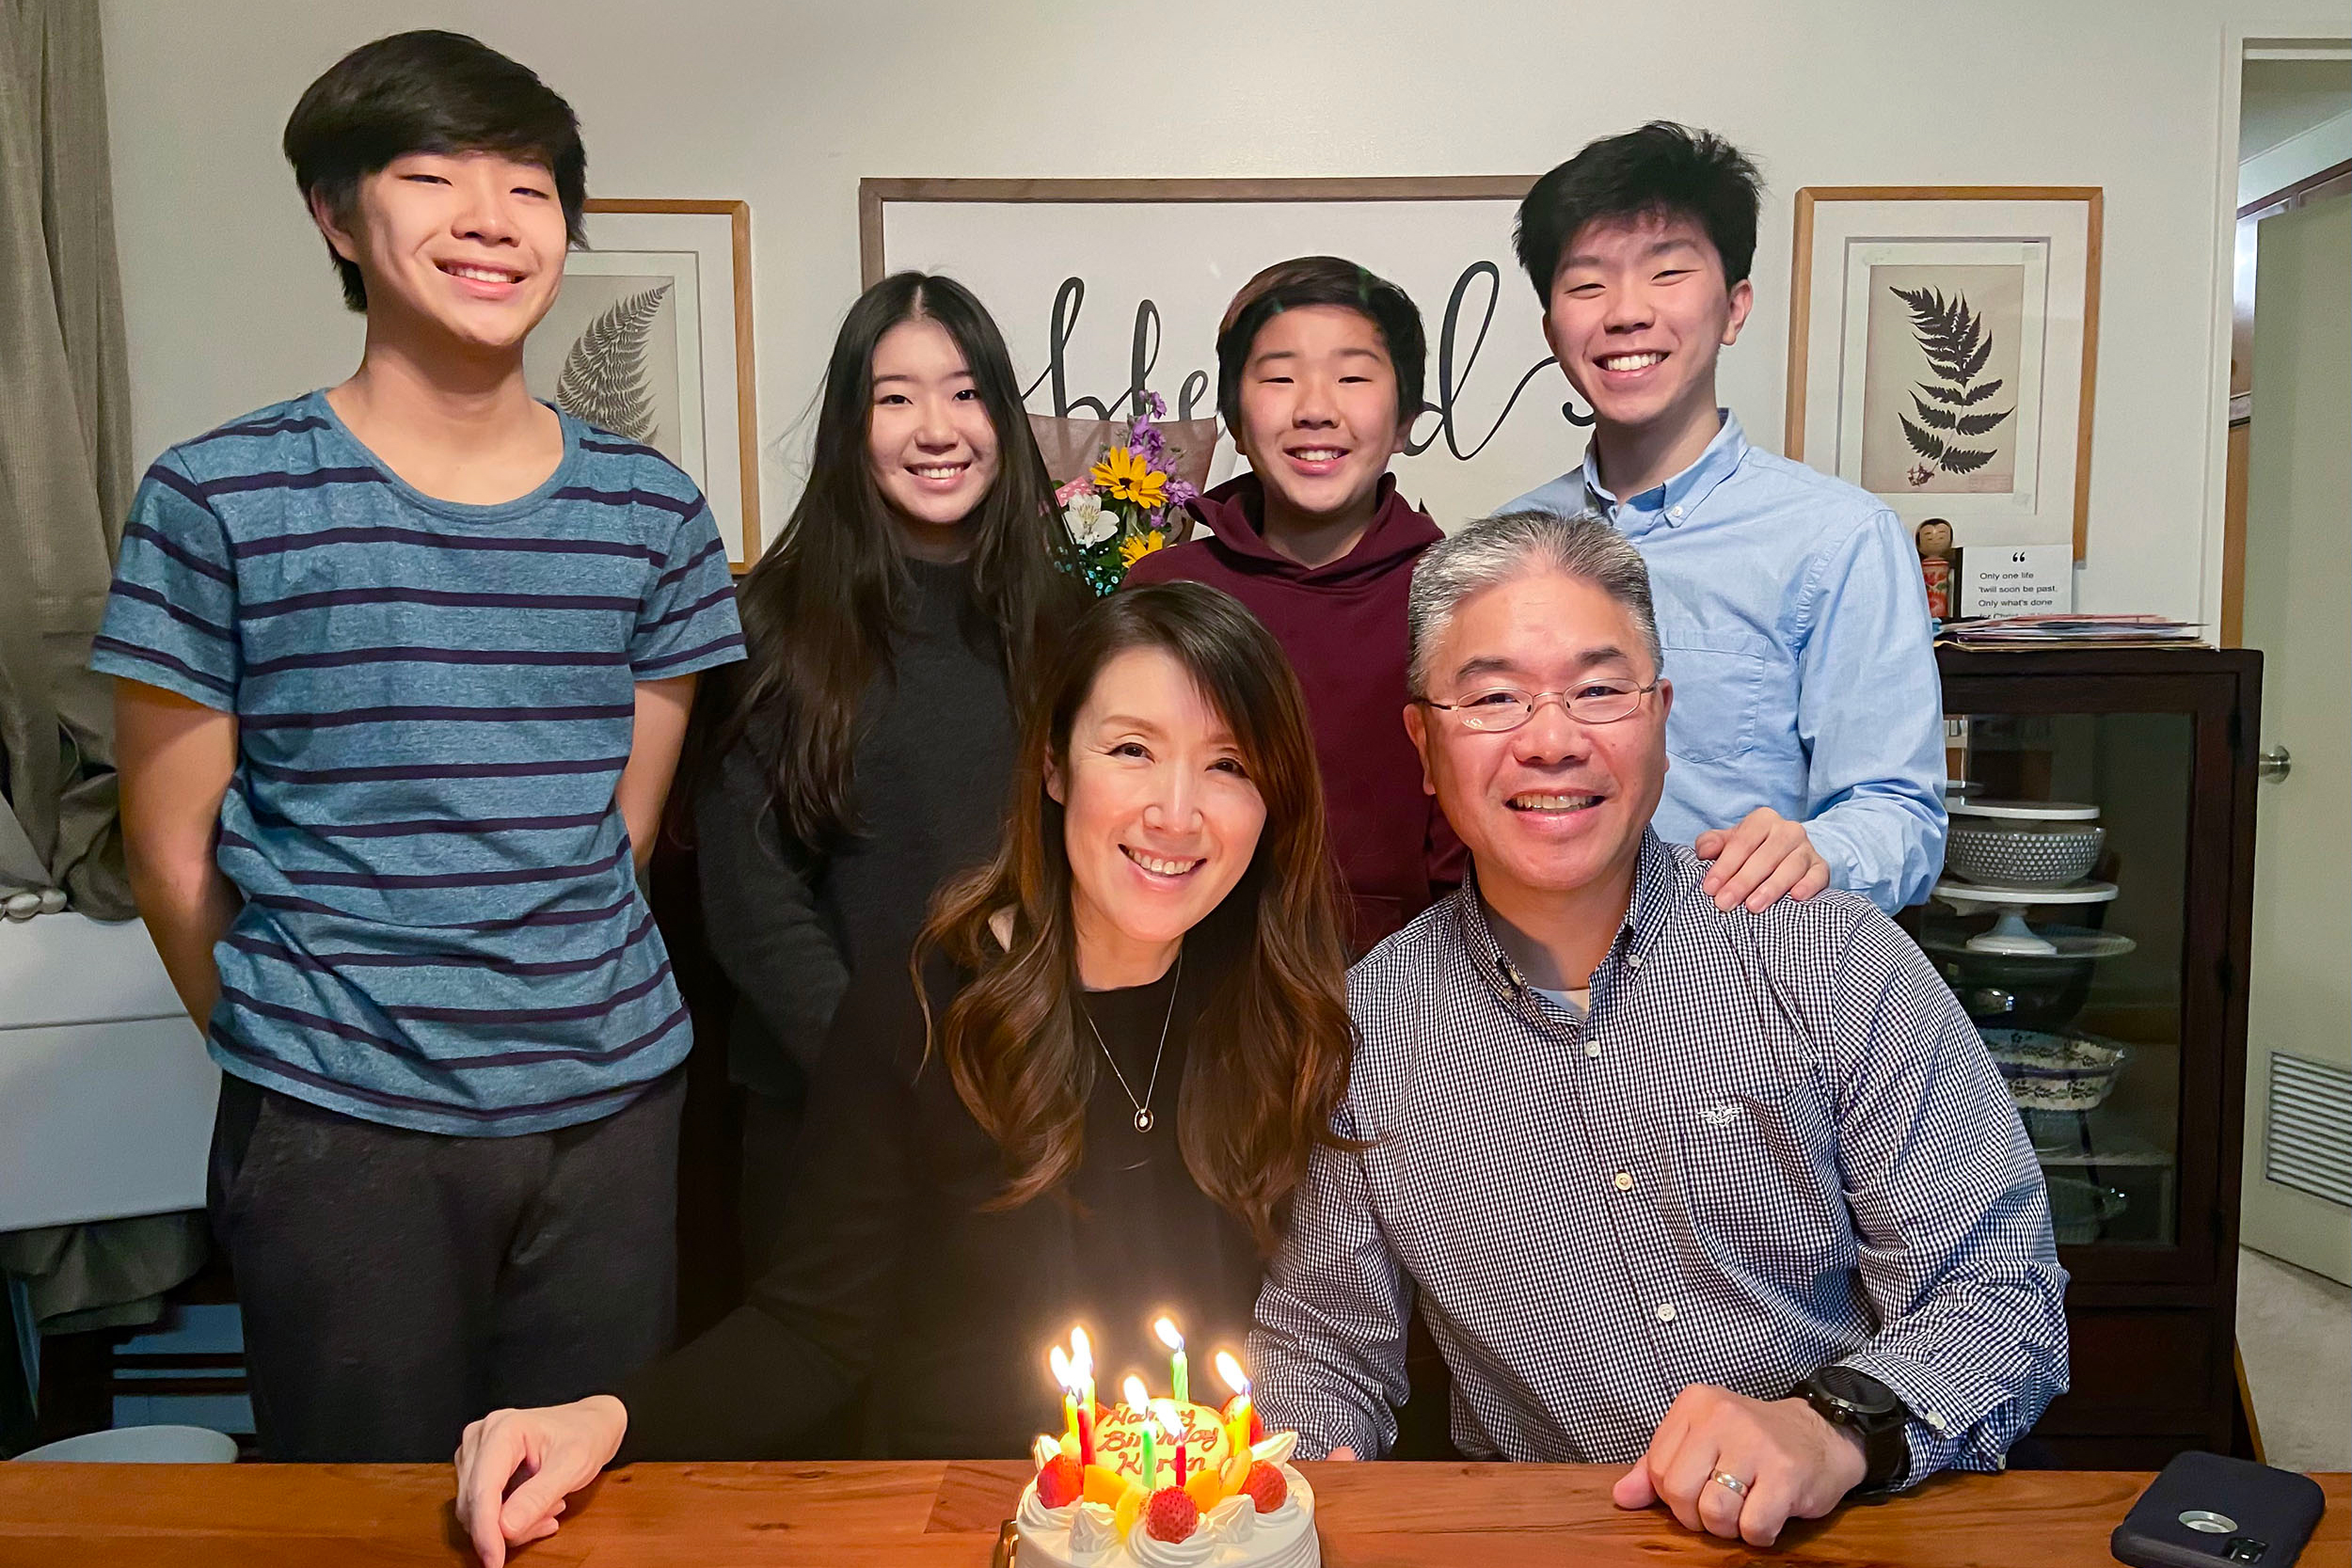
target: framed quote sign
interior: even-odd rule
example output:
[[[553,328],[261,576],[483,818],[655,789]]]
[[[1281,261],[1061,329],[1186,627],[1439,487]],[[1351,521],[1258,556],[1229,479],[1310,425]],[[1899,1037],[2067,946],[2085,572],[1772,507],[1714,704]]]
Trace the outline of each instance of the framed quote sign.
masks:
[[[1787,454],[1878,494],[1911,526],[1947,521],[1958,546],[2068,544],[2080,560],[2086,536],[2102,234],[2102,193],[2097,187],[1813,187],[1797,192],[1786,439]]]
[[[1393,463],[1401,489],[1449,530],[1487,513],[1580,461],[1589,420],[1543,341],[1540,309],[1511,255],[1512,220],[1534,176],[1362,179],[1129,180],[865,179],[860,185],[861,261],[866,284],[902,269],[944,272],[973,289],[1003,328],[1032,414],[1098,419],[1124,416],[1139,390],[1158,392],[1175,420],[1216,414],[1215,332],[1235,290],[1264,266],[1295,257],[1326,254],[1351,259],[1405,288],[1421,309],[1430,353],[1427,382],[1407,451]],[[1212,479],[1222,478],[1235,464],[1229,436],[1220,438]]]

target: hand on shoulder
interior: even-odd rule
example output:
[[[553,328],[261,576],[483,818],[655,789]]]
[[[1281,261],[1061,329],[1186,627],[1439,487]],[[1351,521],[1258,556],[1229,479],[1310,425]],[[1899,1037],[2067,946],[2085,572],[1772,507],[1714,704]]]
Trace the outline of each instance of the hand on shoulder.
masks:
[[[1812,843],[1804,824],[1787,819],[1770,808],[1758,807],[1733,828],[1710,830],[1699,835],[1692,847],[1699,859],[1714,861],[1701,886],[1725,913],[1743,905],[1753,913],[1760,913],[1784,895],[1805,901],[1829,888],[1831,878],[1829,863]]]

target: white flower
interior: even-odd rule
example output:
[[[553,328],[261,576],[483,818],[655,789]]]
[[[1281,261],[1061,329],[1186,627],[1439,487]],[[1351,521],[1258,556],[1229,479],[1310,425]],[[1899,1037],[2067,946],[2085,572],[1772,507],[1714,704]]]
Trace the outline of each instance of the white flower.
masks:
[[[1120,531],[1118,518],[1104,511],[1099,496],[1089,494],[1074,498],[1064,510],[1063,521],[1073,541],[1083,547],[1090,547],[1107,540]]]

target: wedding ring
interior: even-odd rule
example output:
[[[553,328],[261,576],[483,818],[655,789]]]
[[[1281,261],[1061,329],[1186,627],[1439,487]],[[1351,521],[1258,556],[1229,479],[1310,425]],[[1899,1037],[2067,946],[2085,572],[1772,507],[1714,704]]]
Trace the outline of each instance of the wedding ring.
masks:
[[[1747,1493],[1749,1483],[1726,1471],[1718,1471],[1712,1478],[1715,1483],[1722,1485],[1737,1496],[1744,1497]]]

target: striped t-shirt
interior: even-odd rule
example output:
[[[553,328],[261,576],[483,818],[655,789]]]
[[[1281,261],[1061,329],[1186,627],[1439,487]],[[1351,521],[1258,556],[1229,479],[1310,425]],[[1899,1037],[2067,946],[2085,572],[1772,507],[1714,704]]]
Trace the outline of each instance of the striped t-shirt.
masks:
[[[356,1117],[439,1132],[492,1136],[547,1130],[611,1115],[686,1055],[691,1034],[662,942],[639,890],[615,788],[631,747],[635,684],[699,672],[743,657],[727,562],[708,510],[691,481],[655,451],[563,417],[564,458],[529,496],[490,507],[428,498],[389,473],[314,391],[167,451],[138,490],[91,666],[237,715],[238,762],[219,816],[218,863],[246,901],[215,955],[221,981],[209,1048],[226,1071]]]

